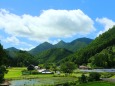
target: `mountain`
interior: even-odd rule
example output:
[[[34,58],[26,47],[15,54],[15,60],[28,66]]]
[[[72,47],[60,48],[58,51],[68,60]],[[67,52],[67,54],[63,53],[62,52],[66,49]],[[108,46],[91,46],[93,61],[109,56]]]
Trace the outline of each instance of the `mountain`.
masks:
[[[79,38],[69,43],[69,45],[70,45],[72,46],[68,49],[75,52],[76,51],[80,49],[84,48],[94,40],[87,38],[83,37],[85,38]]]
[[[6,50],[11,51],[19,51],[19,49],[17,49],[14,47],[9,47],[11,48],[7,48]]]
[[[54,45],[55,48],[64,48],[69,50],[69,45],[70,47],[69,43],[67,43],[61,40],[61,41]]]
[[[64,41],[61,41],[55,45],[53,45],[57,48],[64,48],[74,52],[78,50],[87,46],[92,40],[92,39],[87,38],[83,37],[85,38],[79,38],[69,43],[65,43]]]
[[[91,43],[92,41],[93,40],[85,37],[81,38],[79,38],[75,40],[72,41],[71,44],[76,44],[76,42],[83,42],[87,44]]]
[[[66,49],[62,48],[52,48],[54,49],[50,49],[39,53],[35,56],[37,58],[36,61],[37,59],[40,63],[44,64],[45,63],[57,63],[61,60],[68,56],[69,55],[74,53]]]
[[[47,42],[45,42],[41,44],[29,51],[30,54],[34,55],[38,53],[38,52],[42,52],[42,51],[50,49],[54,47],[53,45]]]
[[[51,44],[47,42],[43,42],[45,43],[39,45],[33,49],[28,52],[34,55],[35,55],[39,52],[41,52],[49,49],[56,48],[64,48],[70,51],[74,52],[78,50],[87,46],[92,40],[93,39],[85,38],[81,38],[77,39],[69,43],[67,43],[61,40],[61,41],[54,45]]]
[[[99,67],[103,67],[107,66],[106,67],[110,68],[115,67],[115,64],[111,64],[111,63],[115,63],[115,57],[114,59],[115,55],[115,46],[114,48],[115,44],[115,33],[114,35],[115,31],[115,26],[112,28],[111,28],[106,32],[102,34],[90,43],[87,47],[83,48],[76,52],[72,55],[71,55],[64,59],[66,60],[73,61],[77,64],[79,65],[86,64],[90,63],[96,66],[98,66],[100,63],[101,66]],[[101,62],[97,64],[96,62]],[[104,66],[101,65],[102,63]]]

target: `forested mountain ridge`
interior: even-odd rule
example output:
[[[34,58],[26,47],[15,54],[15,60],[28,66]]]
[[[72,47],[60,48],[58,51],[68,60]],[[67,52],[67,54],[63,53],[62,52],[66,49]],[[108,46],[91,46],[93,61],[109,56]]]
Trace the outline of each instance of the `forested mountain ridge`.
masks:
[[[73,52],[75,52],[80,49],[85,47],[93,41],[93,40],[88,38],[82,37],[84,38],[79,38],[75,40],[73,40],[73,41],[69,43],[65,43],[64,41],[61,41],[55,45],[53,45],[57,48],[64,48]]]
[[[86,40],[92,41],[91,39],[87,38],[79,38],[81,39],[77,39],[69,43],[67,43],[63,41],[61,41],[55,45],[53,45],[47,42],[45,42],[39,45],[30,51],[28,52],[29,51],[25,51],[19,50],[13,47],[6,49],[6,50],[8,57],[9,65],[12,66],[27,66],[29,64],[34,64],[36,65],[40,63],[38,62],[42,63],[46,63],[49,62],[57,64],[58,63],[63,59],[72,54],[73,54],[73,52],[68,49],[77,49],[76,48],[75,46],[79,46],[77,48],[79,47],[79,49],[86,46],[88,42]],[[69,48],[67,49],[65,48]],[[84,40],[86,41],[83,41]]]
[[[20,50],[15,48],[15,47],[11,47],[6,49],[8,51],[18,51]]]
[[[36,57],[36,61],[38,61],[43,64],[46,63],[55,63],[56,64],[61,60],[68,56],[69,55],[74,53],[68,50],[63,48],[52,48],[54,49],[50,49],[39,53],[34,57]]]
[[[111,28],[106,32],[102,34],[89,44],[87,47],[80,50],[72,55],[68,56],[69,57],[65,58],[65,62],[67,60],[73,61],[77,64],[79,65],[86,64],[90,61],[87,61],[93,56],[94,56],[98,53],[99,53],[105,49],[106,49],[111,46],[114,46],[115,44],[115,33],[114,35],[115,31],[115,26],[112,28]]]
[[[41,52],[45,50],[47,50],[55,47],[51,44],[47,42],[45,42],[41,44],[34,48],[29,51],[30,54],[35,55],[39,52]]]
[[[29,53],[33,54],[31,55],[36,55],[38,53],[49,49],[56,48],[64,48],[70,51],[74,52],[78,50],[87,46],[92,40],[92,39],[87,38],[83,37],[85,38],[79,38],[69,43],[67,43],[61,40],[61,41],[54,45],[51,44],[47,42],[45,42],[41,44],[29,51]]]
[[[30,64],[38,65],[38,63],[35,59],[35,57],[26,51],[20,51],[22,50],[16,51],[10,51],[6,50],[8,57],[9,62],[9,66],[13,66],[17,67],[28,66]]]

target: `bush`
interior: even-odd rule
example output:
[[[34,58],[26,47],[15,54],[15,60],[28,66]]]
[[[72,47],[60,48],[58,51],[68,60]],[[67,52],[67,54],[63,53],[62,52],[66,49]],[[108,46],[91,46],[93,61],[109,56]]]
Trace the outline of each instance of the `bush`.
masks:
[[[34,74],[35,75],[40,73],[36,70],[34,70],[30,72],[32,73],[30,74]]]
[[[109,78],[113,76],[114,74],[115,76],[115,73],[102,73],[102,78]]]
[[[22,75],[30,75],[32,73],[30,71],[26,70],[22,70]]]
[[[87,82],[87,78],[83,73],[82,76],[78,78],[79,83],[86,83]]]
[[[88,82],[89,81],[99,81],[100,79],[101,74],[100,76],[100,74],[96,72],[93,72],[89,74]]]
[[[0,66],[0,84],[4,79],[4,74],[8,72],[5,67],[6,66]]]

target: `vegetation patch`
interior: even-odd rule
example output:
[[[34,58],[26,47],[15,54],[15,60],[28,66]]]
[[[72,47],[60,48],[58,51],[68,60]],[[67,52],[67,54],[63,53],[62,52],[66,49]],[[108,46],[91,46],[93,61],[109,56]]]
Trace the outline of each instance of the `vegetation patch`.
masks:
[[[105,82],[100,81],[98,82],[91,82],[78,85],[79,86],[115,86],[115,83]]]

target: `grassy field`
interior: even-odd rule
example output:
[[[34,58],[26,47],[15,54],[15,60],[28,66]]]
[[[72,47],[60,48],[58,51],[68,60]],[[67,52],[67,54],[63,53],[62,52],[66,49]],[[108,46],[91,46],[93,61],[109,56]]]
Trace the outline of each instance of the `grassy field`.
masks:
[[[21,71],[27,68],[22,68],[16,67],[14,68],[10,68],[9,67],[8,72],[9,73],[5,74],[5,79],[11,79],[15,78],[20,77],[22,76],[22,72]]]
[[[13,67],[15,68],[10,68],[9,67],[8,72],[9,73],[5,74],[5,79],[21,79],[25,78],[23,79],[28,78],[26,79],[31,78],[41,78],[45,77],[43,78],[48,77],[62,77],[66,75],[62,73],[59,75],[60,76],[53,74],[44,74],[30,75],[22,75],[22,72],[21,71],[27,68],[23,67],[19,68],[21,67]],[[70,74],[69,77],[79,77],[83,74],[81,73],[72,73],[74,74]],[[88,75],[87,73],[86,75]]]
[[[105,82],[91,82],[87,83],[78,85],[79,86],[115,86],[115,83]]]
[[[43,84],[50,84],[51,82],[56,84],[59,83],[64,83],[69,81],[73,82],[71,81],[77,81],[77,80],[76,76],[73,74],[70,75],[66,77],[65,74],[58,75],[52,74],[44,74],[30,75],[22,75],[22,72],[21,71],[27,68],[11,68],[7,70],[9,70],[9,72],[5,75],[5,79],[12,81],[18,80],[19,79],[18,83],[21,79],[22,80],[24,80],[23,81],[20,82],[20,83],[24,83],[22,82],[25,80],[35,79],[39,81],[35,81],[35,82],[39,82],[40,85],[40,83]],[[79,77],[81,74],[78,74]],[[73,77],[74,75],[75,77]],[[35,83],[37,84],[38,84],[38,83]]]
[[[40,82],[44,83],[48,83],[52,81],[56,83],[62,83],[70,81],[77,81],[78,78],[76,77],[79,77],[83,74],[79,72],[77,73],[70,74],[69,76],[65,77],[64,78],[65,74],[58,75],[52,74],[44,74],[30,75],[22,75],[22,72],[21,71],[27,68],[22,68],[16,67],[14,68],[7,69],[10,71],[5,75],[5,79],[12,80],[23,79],[21,80],[26,79],[35,79],[35,78],[39,79]],[[115,86],[115,83],[103,82],[91,82],[87,83],[78,85],[79,86]],[[88,76],[90,74],[87,73],[84,75]],[[114,75],[113,78],[115,77]],[[43,82],[44,81],[46,82]]]
[[[27,68],[23,68],[15,67],[16,68],[12,68],[8,69],[8,73],[6,74],[5,75],[5,79],[10,79],[8,80],[17,79],[27,79],[34,78],[47,77],[52,77],[54,75],[52,74],[46,74],[42,75],[44,74],[32,75],[22,75],[22,72],[21,71]]]

